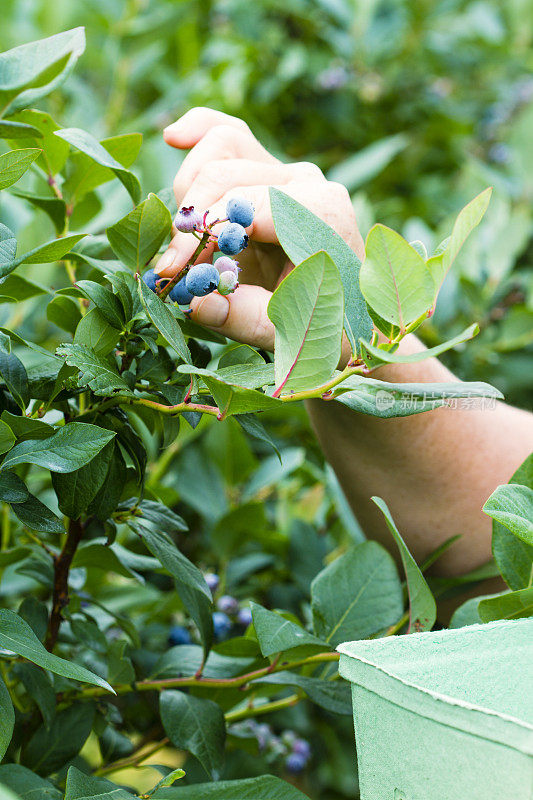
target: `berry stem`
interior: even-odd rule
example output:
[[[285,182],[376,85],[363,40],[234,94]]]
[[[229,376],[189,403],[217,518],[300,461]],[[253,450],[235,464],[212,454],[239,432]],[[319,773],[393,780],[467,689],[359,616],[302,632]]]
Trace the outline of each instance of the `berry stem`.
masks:
[[[179,281],[183,272],[194,264],[198,257],[208,244],[210,235],[209,231],[205,231],[202,236],[197,247],[188,262],[182,268],[178,270],[171,280],[170,280],[159,294],[160,299],[164,300],[172,289]]]

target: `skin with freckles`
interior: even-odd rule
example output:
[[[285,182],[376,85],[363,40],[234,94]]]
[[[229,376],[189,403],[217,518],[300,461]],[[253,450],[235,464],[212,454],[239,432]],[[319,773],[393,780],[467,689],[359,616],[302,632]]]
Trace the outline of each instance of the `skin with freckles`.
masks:
[[[491,521],[480,509],[497,485],[505,483],[533,448],[533,415],[498,402],[495,408],[454,409],[445,407],[414,416],[389,420],[358,414],[335,402],[314,400],[307,403],[311,423],[355,513],[368,536],[379,540],[397,556],[381,514],[369,498],[375,494],[382,496],[388,504],[399,529],[416,560],[420,561],[447,539],[459,533],[461,537],[438,562],[434,570],[443,574],[462,574],[485,563],[491,555]],[[270,211],[268,187],[277,186],[326,221],[362,259],[365,252],[348,192],[342,185],[328,181],[313,163],[284,164],[266,151],[243,121],[207,108],[194,108],[163,132],[167,144],[188,152],[173,182],[177,205],[211,210],[210,219],[224,219],[227,201],[236,195],[250,200],[255,209],[248,248],[238,255],[240,287],[226,298],[216,292],[192,301],[192,318],[232,339],[272,351],[274,346],[274,329],[266,312],[271,293],[292,267],[278,244]],[[439,361],[432,358],[418,363],[380,367],[372,377],[398,382],[440,382],[457,380]],[[192,236],[176,231],[168,249],[154,268],[158,274],[171,277],[184,268],[198,244]],[[408,353],[425,349],[414,336],[407,336],[399,347]],[[340,367],[349,359],[349,346],[344,340]],[[211,260],[213,246],[200,254],[201,261]]]

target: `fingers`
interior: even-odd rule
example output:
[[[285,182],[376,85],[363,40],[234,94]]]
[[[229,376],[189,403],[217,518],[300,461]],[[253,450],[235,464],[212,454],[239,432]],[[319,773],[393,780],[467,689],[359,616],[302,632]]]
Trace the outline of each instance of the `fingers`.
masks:
[[[194,321],[211,328],[233,340],[249,344],[272,352],[274,348],[274,327],[267,314],[267,307],[272,293],[261,287],[255,286],[241,285],[234,293],[226,297],[214,292],[202,298],[196,298],[191,302],[192,312],[191,317]]]
[[[330,217],[330,223],[344,239],[353,234],[353,230],[359,235],[354,220],[350,219],[350,225],[346,224],[349,215],[353,213],[351,204],[347,205],[349,214],[338,215],[338,203],[335,190],[336,184],[322,180],[311,179],[301,181],[295,180],[275,186],[296,200],[324,219]],[[211,219],[224,218],[227,202],[234,195],[243,196],[253,204],[255,210],[253,224],[248,228],[249,238],[262,243],[277,243],[277,237],[271,212],[269,189],[267,184],[257,186],[235,186],[215,203],[210,205]],[[191,235],[178,233],[172,240],[167,251],[161,258],[155,268],[155,272],[166,277],[171,277],[186,264],[194,252],[197,242]],[[209,260],[215,248],[211,245],[202,255],[201,261]]]
[[[246,123],[241,119],[207,107],[196,107],[189,110],[175,122],[165,128],[163,135],[166,142],[171,146],[181,149],[188,149],[196,145],[214,126],[228,126],[251,134],[250,130]]]
[[[246,159],[269,164],[280,164],[280,162],[268,153],[249,131],[245,131],[228,125],[217,125],[209,130],[198,142],[184,160],[175,178],[173,186],[178,207],[184,204],[184,196],[202,169],[211,161],[220,161],[228,159]]]

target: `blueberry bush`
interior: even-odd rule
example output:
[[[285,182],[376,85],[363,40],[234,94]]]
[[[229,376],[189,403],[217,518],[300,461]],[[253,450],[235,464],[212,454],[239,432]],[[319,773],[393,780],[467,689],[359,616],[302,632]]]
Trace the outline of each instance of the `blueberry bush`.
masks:
[[[176,209],[167,178],[146,195],[140,133],[115,133],[119,110],[124,107],[133,54],[114,85],[105,124],[63,127],[64,80],[84,91],[73,70],[86,45],[81,27],[0,54],[0,322],[0,498],[2,502],[0,569],[0,799],[189,798],[276,800],[354,797],[356,790],[349,688],[338,678],[335,647],[342,641],[432,629],[440,601],[461,586],[500,573],[511,591],[463,604],[450,625],[525,615],[532,611],[532,459],[488,499],[484,509],[493,519],[494,563],[458,580],[430,578],[426,572],[447,545],[420,566],[414,562],[384,502],[376,496],[403,564],[402,574],[385,548],[364,538],[329,468],[323,464],[305,424],[302,399],[334,400],[362,413],[391,417],[424,412],[462,397],[490,401],[502,394],[484,380],[445,384],[385,384],[371,376],[377,365],[405,360],[396,350],[403,336],[418,328],[431,346],[427,355],[450,353],[467,372],[483,378],[500,362],[483,354],[527,349],[527,285],[522,274],[502,292],[516,256],[526,248],[526,201],[481,166],[464,208],[437,238],[434,188],[428,185],[418,198],[427,223],[391,207],[388,215],[405,236],[380,223],[368,226],[364,263],[322,222],[280,190],[271,190],[271,207],[279,242],[295,267],[274,292],[268,311],[276,331],[275,355],[232,343],[188,319],[189,300],[212,291],[231,292],[247,277],[237,267],[254,211],[235,196],[217,240],[220,254],[212,264],[189,265],[167,284],[149,266],[165,248],[173,225],[199,239],[195,259],[215,236],[208,209]],[[138,78],[145,94],[139,107],[127,109],[133,126],[144,105],[155,118],[160,87],[142,81],[153,60],[150,41],[175,19],[174,3],[162,3],[142,15],[135,3],[126,5],[119,36],[134,53],[145,36]],[[520,242],[497,256],[500,284],[450,269],[466,253],[483,265],[495,239],[469,235],[489,214],[490,182]],[[336,159],[337,175],[354,190],[407,146],[403,139],[386,137],[363,161]],[[325,36],[308,89],[333,102],[346,77],[343,61],[330,63],[331,42]],[[228,77],[220,47],[235,3],[217,6],[219,31],[205,57]],[[201,48],[204,20],[191,17],[176,33],[181,48]],[[299,53],[287,48],[286,89],[294,93]],[[268,71],[254,86],[263,104],[277,99]],[[312,124],[306,145],[334,161]],[[330,36],[344,25],[340,3],[331,8]],[[352,347],[348,365],[338,370],[343,331]],[[510,369],[498,383],[519,393],[523,387]],[[317,35],[319,3],[301,39]],[[467,299],[453,315],[448,310],[460,286]],[[476,345],[477,318],[484,322],[473,366],[466,355]],[[282,128],[292,107],[281,99],[277,113]],[[435,174],[450,167],[446,147]],[[435,302],[445,278],[443,315]],[[194,72],[181,89],[194,96]],[[96,47],[89,64],[108,57]],[[499,334],[507,321],[513,344]],[[305,20],[288,5],[291,23]],[[368,74],[365,92],[377,91]],[[252,91],[241,71],[242,92]],[[259,10],[247,22],[263,21]]]

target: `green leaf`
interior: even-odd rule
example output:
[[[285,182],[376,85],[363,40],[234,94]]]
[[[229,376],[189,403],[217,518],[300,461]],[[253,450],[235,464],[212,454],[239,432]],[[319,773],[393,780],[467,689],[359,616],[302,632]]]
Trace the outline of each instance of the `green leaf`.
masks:
[[[85,48],[84,28],[80,27],[23,45],[0,54],[0,107],[5,115],[10,114],[17,110],[31,105],[59,86],[68,75]]]
[[[312,583],[311,596],[315,633],[333,646],[345,641],[366,638],[385,629],[398,621],[403,612],[402,588],[394,562],[389,553],[375,541],[367,541],[353,547],[322,570]]]
[[[132,800],[137,796],[130,793],[104,778],[96,777],[83,773],[74,766],[70,766],[67,773],[67,776],[64,800]]]
[[[436,296],[442,283],[465,241],[475,227],[479,224],[487,209],[493,189],[489,187],[478,195],[462,209],[455,221],[451,235],[440,253],[427,260],[427,267],[432,277],[434,284],[434,295]]]
[[[10,194],[25,200],[35,207],[45,212],[51,220],[59,237],[65,229],[66,218],[67,214],[67,207],[64,200],[54,196],[40,196],[26,191],[16,190],[12,190]]]
[[[71,422],[56,431],[53,435],[43,440],[27,440],[16,445],[5,458],[0,469],[5,470],[19,464],[25,464],[29,463],[44,467],[53,472],[71,472],[84,466],[96,456],[114,436],[114,433],[94,425],[77,422]]]
[[[372,227],[367,237],[365,248],[366,255],[360,273],[360,282],[361,290],[366,301],[379,316],[403,330],[432,306],[434,298],[434,283],[423,258],[401,235],[380,223]]]
[[[79,305],[76,301],[64,295],[56,295],[48,304],[46,310],[46,315],[48,320],[62,329],[73,335],[82,317]]]
[[[344,327],[352,348],[355,353],[360,337],[369,337],[372,330],[372,321],[369,317],[365,301],[359,287],[359,274],[361,263],[358,257],[333,229],[322,220],[292,198],[274,187],[269,188],[271,207],[276,233],[281,246],[293,264],[298,264],[320,251],[325,251],[335,263],[341,275],[344,293]]]
[[[160,790],[155,795],[154,800],[204,800],[309,800],[309,798],[293,785],[279,778],[269,775],[264,775],[253,778],[192,785],[188,786],[171,788]]]
[[[531,579],[533,564],[533,546],[527,544],[516,536],[506,527],[493,518],[492,535],[492,551],[502,577],[511,589],[516,590],[528,587]],[[533,490],[533,452],[517,470],[511,478],[509,483],[527,486]]]
[[[15,119],[17,124],[22,124],[36,131],[36,134],[28,134],[28,138],[18,138],[10,142],[12,147],[40,148],[41,153],[36,162],[48,176],[54,176],[63,169],[69,153],[69,145],[53,134],[60,127],[49,114],[40,110],[30,109],[24,109],[16,114]]]
[[[211,700],[184,694],[183,692],[171,690],[160,693],[160,714],[164,729],[174,746],[187,751],[196,757],[213,781],[218,779],[224,764],[224,747],[226,735],[224,715],[219,705]]]
[[[92,308],[82,317],[77,326],[74,335],[74,343],[86,346],[89,350],[93,350],[98,356],[107,356],[114,347],[117,342],[119,337],[119,333],[115,327],[111,327],[97,308]]]
[[[21,800],[20,796],[14,794],[11,790],[4,786],[5,785],[0,784],[0,800]]]
[[[336,400],[357,412],[383,418],[401,417],[425,412],[439,407],[453,404],[454,400],[481,398],[502,398],[501,392],[488,384],[479,382],[463,383],[458,381],[447,383],[430,383],[416,384],[402,383],[396,384],[356,375],[350,377],[334,389],[334,396]]]
[[[4,422],[0,420],[0,455],[10,450],[14,445],[16,440],[14,435],[10,427]]]
[[[533,545],[533,489],[525,486],[510,484],[499,486],[491,495],[483,506],[483,511],[495,520],[506,527],[516,536],[529,545]]]
[[[31,125],[16,121],[0,120],[0,138],[7,139],[16,139],[29,137],[42,138],[43,135],[39,129]]]
[[[311,701],[317,705],[332,713],[348,716],[352,716],[351,687],[343,681],[334,681],[307,676],[288,671],[281,671],[258,679],[253,682],[254,687],[260,684],[290,686],[302,689]]]
[[[101,185],[115,178],[115,173],[110,169],[97,163],[90,157],[83,152],[76,152],[69,157],[67,178],[62,186],[63,193],[73,205],[78,203],[90,192]],[[124,168],[130,167],[136,159],[142,143],[142,134],[132,133],[100,139],[100,144],[107,152],[113,158]],[[62,145],[68,146],[65,141],[60,141]]]
[[[13,732],[15,719],[14,710],[10,695],[2,679],[0,677],[0,761],[2,760],[10,743]]]
[[[64,356],[67,364],[78,368],[81,373],[78,379],[80,385],[89,387],[95,394],[103,396],[110,396],[117,393],[123,395],[130,396],[134,395],[126,382],[112,366],[103,358],[84,344],[62,344],[56,351],[58,355]]]
[[[17,677],[20,679],[28,694],[36,703],[40,711],[46,727],[50,727],[56,710],[56,694],[52,682],[48,673],[34,664],[23,663],[17,665],[16,670]]]
[[[12,353],[6,351],[0,347],[0,375],[17,404],[24,413],[30,399],[28,379],[25,367],[17,356]]]
[[[47,438],[53,434],[54,430],[53,426],[41,420],[35,419],[28,417],[14,415],[7,411],[3,411],[0,418],[9,426],[18,440]]]
[[[409,355],[385,350],[375,346],[365,341],[361,340],[362,353],[366,364],[372,368],[388,363],[396,364],[399,363],[416,363],[424,360],[428,358],[435,357],[476,336],[479,331],[478,324],[473,324],[451,339],[434,347]]]
[[[387,504],[380,498],[373,495],[372,499],[384,515],[386,523],[399,549],[406,577],[410,608],[409,624],[408,633],[431,630],[436,620],[437,612],[436,604],[431,591],[423,575],[406,545],[395,524]]]
[[[46,650],[29,625],[19,616],[10,610],[0,608],[0,646],[12,651],[43,668],[63,677],[91,684],[102,687],[114,694],[113,690],[106,681],[84,667],[58,657]]]
[[[280,407],[281,401],[261,392],[235,385],[232,380],[220,379],[220,372],[203,369],[190,365],[180,365],[177,371],[201,376],[203,382],[209,390],[223,417],[228,417],[233,415],[272,409]],[[250,372],[255,368],[251,367]]]
[[[179,583],[198,591],[211,601],[211,593],[200,570],[182,554],[170,537],[163,531],[150,530],[143,524],[142,517],[127,520],[128,525],[139,534],[148,550],[159,560],[162,565],[175,579]]]
[[[328,180],[342,183],[351,192],[363,185],[382,172],[387,165],[401,152],[405,149],[409,142],[408,137],[403,132],[394,135],[384,137],[373,142],[334,166],[327,174]]]
[[[21,755],[21,762],[42,776],[46,776],[57,771],[78,754],[90,734],[94,718],[95,708],[92,703],[78,703],[57,713],[49,728],[42,724],[24,744]]]
[[[77,470],[67,473],[52,473],[52,483],[58,498],[59,508],[63,514],[71,519],[78,519],[81,514],[85,512],[100,489],[106,479],[115,445],[111,440],[89,463]]]
[[[163,242],[170,233],[172,225],[171,215],[167,208],[155,194],[150,193],[146,199],[132,211],[106,230],[106,234],[114,252],[121,261],[129,267],[136,271],[142,270],[158,251]]]
[[[341,277],[335,264],[326,252],[319,252],[296,267],[279,285],[270,299],[267,312],[275,327],[275,361],[276,393],[283,391],[287,393],[316,387],[330,378],[340,360],[343,322],[343,295]]]
[[[280,652],[304,645],[316,646],[321,649],[329,649],[329,645],[292,621],[286,619],[280,614],[270,611],[255,603],[251,603],[252,617],[256,634],[261,650],[262,655],[266,657]]]
[[[73,245],[85,236],[85,234],[74,234],[59,238],[38,246],[18,257],[8,262],[2,260],[0,264],[0,277],[4,277],[10,273],[21,264],[38,264],[58,261],[71,249]],[[4,256],[1,248],[0,250],[0,257]]]
[[[47,289],[17,274],[12,274],[0,279],[0,293],[3,295],[10,295],[17,302],[48,293]],[[0,262],[3,261],[0,254]],[[13,251],[13,258],[16,252]]]
[[[533,616],[533,586],[515,591],[494,596],[494,597],[481,600],[478,607],[479,616],[483,622],[502,619],[515,619]]]
[[[192,360],[190,352],[181,329],[168,307],[155,293],[151,291],[142,279],[138,279],[138,290],[141,301],[146,312],[149,318],[157,329],[168,343],[185,362],[191,363]]]
[[[125,168],[90,134],[82,129],[74,128],[67,128],[55,132],[55,135],[63,139],[79,150],[84,153],[101,166],[109,168],[121,182],[128,192],[134,204],[138,204],[141,193],[141,188],[138,180],[134,174]]]
[[[0,223],[0,272],[2,271],[4,266],[10,263],[15,259],[17,247],[17,241],[14,235],[10,229],[4,225]]]
[[[22,175],[28,170],[35,159],[40,155],[41,151],[37,149],[20,149],[10,151],[0,156],[0,190],[4,189],[17,182]]]
[[[11,763],[0,765],[0,782],[17,793],[21,800],[52,800],[63,800],[63,793],[58,790],[53,784],[45,780],[30,770],[19,764]]]
[[[7,471],[0,473],[0,500],[5,502],[14,503],[21,503],[28,499],[29,495],[29,492],[24,483],[16,473]]]
[[[91,300],[108,323],[119,331],[123,328],[125,321],[122,305],[119,299],[115,294],[105,287],[93,281],[83,280],[77,281],[76,286],[80,288],[85,295]]]
[[[26,499],[21,502],[17,501],[11,507],[13,511],[22,524],[31,530],[53,533],[64,533],[65,531],[62,520],[58,517],[43,503],[36,496],[30,495]],[[9,472],[0,474],[14,474]]]

